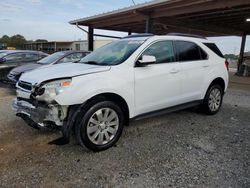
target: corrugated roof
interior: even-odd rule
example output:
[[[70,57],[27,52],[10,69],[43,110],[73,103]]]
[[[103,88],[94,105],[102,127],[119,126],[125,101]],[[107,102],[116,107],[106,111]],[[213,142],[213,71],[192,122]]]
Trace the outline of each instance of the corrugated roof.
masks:
[[[246,22],[246,18],[250,18],[250,0],[155,0],[157,1],[152,1],[100,14],[84,18],[74,20],[69,22],[71,24],[87,26],[93,26],[93,28],[120,31],[129,31],[137,33],[143,33],[145,30],[145,20],[150,17],[153,21],[153,33],[158,34],[165,34],[169,32],[183,32],[197,34],[201,34],[207,36],[230,35],[240,35],[244,32],[250,32],[250,22]]]
[[[142,3],[135,5],[130,6],[123,8],[99,14],[87,17],[74,20],[73,20],[68,23],[73,24],[74,24],[85,21],[88,21],[92,19],[101,18],[107,16],[109,16],[115,14],[120,13],[137,9],[139,9],[154,5],[158,5],[158,4],[167,2],[168,1],[174,1],[172,0],[153,0],[151,1],[147,1],[149,2]],[[177,1],[179,0],[174,0]]]

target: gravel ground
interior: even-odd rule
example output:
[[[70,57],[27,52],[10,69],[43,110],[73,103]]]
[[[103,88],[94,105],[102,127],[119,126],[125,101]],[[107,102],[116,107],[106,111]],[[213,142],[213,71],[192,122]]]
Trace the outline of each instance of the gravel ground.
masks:
[[[187,187],[250,187],[250,91],[245,91],[230,89],[226,95],[222,109],[216,116],[208,116],[198,113],[194,110],[186,110],[169,114],[163,116],[132,122],[130,126],[126,127],[120,140],[115,147],[103,152],[95,153],[77,145],[74,139],[70,144],[62,146],[48,145],[47,143],[59,137],[60,133],[56,132],[38,131],[26,126],[22,120],[14,116],[10,106],[14,93],[5,88],[0,88],[0,187],[71,187]]]

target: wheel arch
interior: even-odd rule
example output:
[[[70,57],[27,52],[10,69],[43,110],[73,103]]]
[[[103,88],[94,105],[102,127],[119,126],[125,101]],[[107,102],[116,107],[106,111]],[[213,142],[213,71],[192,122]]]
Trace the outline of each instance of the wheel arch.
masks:
[[[207,89],[207,90],[213,85],[217,84],[221,86],[224,93],[225,91],[225,87],[226,87],[224,79],[220,77],[215,78],[213,81],[212,81]]]
[[[109,92],[104,92],[106,93],[101,93],[94,96],[93,96],[85,102],[85,104],[89,104],[90,103],[104,100],[108,100],[113,102],[117,104],[121,109],[123,111],[126,125],[128,125],[129,121],[129,119],[130,115],[129,117],[130,110],[129,112],[129,107],[125,99],[121,96],[117,94]]]

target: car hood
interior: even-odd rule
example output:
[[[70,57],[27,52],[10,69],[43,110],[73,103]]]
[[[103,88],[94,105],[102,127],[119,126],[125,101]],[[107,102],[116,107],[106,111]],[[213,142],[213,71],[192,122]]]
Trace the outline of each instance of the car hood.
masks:
[[[16,74],[20,74],[25,72],[30,71],[32,70],[40,67],[44,65],[42,65],[37,63],[31,63],[27,64],[17,67],[11,70],[13,71],[10,72],[14,72]]]
[[[51,66],[47,66],[22,74],[22,75],[19,80],[31,83],[32,85],[39,84],[45,81],[50,80],[64,78],[73,77],[88,74],[106,71],[110,70],[110,66],[106,66],[92,65],[80,63],[63,63],[65,64],[60,64]]]

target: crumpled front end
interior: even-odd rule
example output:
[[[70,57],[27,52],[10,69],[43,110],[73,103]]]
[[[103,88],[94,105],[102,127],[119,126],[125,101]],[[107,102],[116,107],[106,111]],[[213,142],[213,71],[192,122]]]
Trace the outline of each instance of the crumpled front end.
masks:
[[[20,81],[17,85],[17,97],[13,102],[12,107],[15,112],[17,116],[21,117],[26,123],[34,128],[49,127],[55,127],[62,126],[67,116],[67,114],[68,106],[61,106],[54,101],[51,102],[51,103],[39,101],[35,99],[32,95],[33,91],[34,91],[32,85],[29,83]]]

